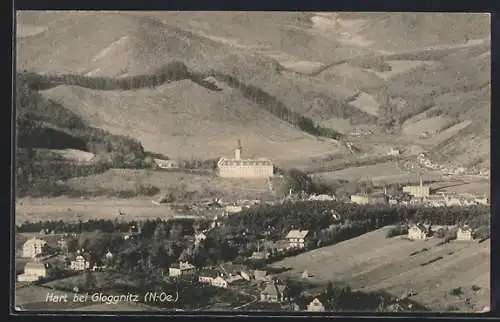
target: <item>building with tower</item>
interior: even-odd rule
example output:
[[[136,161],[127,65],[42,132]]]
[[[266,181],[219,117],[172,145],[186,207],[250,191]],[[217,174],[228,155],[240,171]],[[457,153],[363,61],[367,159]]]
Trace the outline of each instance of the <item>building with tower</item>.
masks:
[[[249,159],[241,159],[241,153],[242,149],[240,141],[238,139],[238,144],[235,150],[234,158],[221,158],[218,162],[218,172],[220,177],[233,178],[268,178],[273,176],[274,167],[271,161],[265,158]]]

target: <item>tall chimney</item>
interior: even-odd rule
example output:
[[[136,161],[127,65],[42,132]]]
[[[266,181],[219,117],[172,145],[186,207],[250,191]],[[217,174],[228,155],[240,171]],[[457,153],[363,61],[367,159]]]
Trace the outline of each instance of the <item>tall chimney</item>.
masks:
[[[241,154],[241,144],[240,139],[238,139],[237,144],[237,146],[235,150],[235,160],[240,160]]]

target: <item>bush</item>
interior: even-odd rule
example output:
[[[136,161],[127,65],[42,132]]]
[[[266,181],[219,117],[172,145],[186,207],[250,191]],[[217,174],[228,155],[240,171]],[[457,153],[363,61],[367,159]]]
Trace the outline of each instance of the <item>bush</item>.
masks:
[[[459,296],[463,294],[462,288],[460,287],[456,287],[458,288],[455,288],[450,291],[450,295],[457,296]]]
[[[397,226],[392,228],[388,230],[386,234],[386,238],[389,238],[397,236],[406,235],[408,232],[408,230],[406,226],[401,225],[397,225]]]

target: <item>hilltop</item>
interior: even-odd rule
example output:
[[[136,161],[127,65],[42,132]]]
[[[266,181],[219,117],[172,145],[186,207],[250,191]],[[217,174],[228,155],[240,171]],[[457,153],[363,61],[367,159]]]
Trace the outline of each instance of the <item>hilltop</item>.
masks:
[[[317,135],[338,139],[338,132],[345,134],[360,126],[378,126],[381,136],[387,130],[412,140],[421,133],[438,127],[426,144],[440,161],[448,162],[450,158],[465,166],[476,164],[487,165],[490,132],[483,126],[489,122],[490,65],[489,16],[480,14],[357,13],[246,13],[136,12],[120,13],[19,12],[17,18],[17,69],[45,76],[63,75],[124,80],[135,76],[156,77],[158,71],[170,64],[182,64],[185,76],[141,88],[119,89],[90,88],[79,84],[60,82],[40,91],[43,98],[55,102],[79,116],[91,126],[105,129],[113,134],[134,136],[148,150],[174,157],[215,156],[231,152],[236,136],[240,136],[249,156],[264,155],[278,159],[301,159],[333,153],[347,154],[336,141],[326,142]],[[207,76],[213,76],[219,90],[214,91],[199,82]],[[471,161],[464,140],[477,147],[478,158]],[[448,128],[462,122],[464,126],[442,133]]]

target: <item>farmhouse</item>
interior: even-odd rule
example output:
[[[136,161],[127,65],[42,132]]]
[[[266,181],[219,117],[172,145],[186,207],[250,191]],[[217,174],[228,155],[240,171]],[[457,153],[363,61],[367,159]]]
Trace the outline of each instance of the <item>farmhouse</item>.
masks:
[[[278,284],[274,283],[268,283],[265,288],[261,291],[260,296],[260,301],[262,302],[275,303],[279,303],[285,301],[285,297],[284,293],[285,289],[285,285]]]
[[[157,168],[164,169],[174,169],[179,168],[179,164],[177,161],[173,160],[169,160],[154,158],[154,162]]]
[[[472,228],[466,225],[462,227],[460,227],[458,228],[457,233],[457,240],[466,241],[472,241],[473,239],[473,233]]]
[[[47,272],[46,268],[44,264],[40,262],[29,262],[25,265],[24,269],[24,273],[17,276],[17,280],[20,282],[31,282],[39,280],[39,279],[47,276]]]
[[[79,256],[76,256],[75,260],[71,261],[70,268],[75,271],[82,271],[90,268],[90,262],[83,257],[82,255],[77,255]]]
[[[23,246],[23,257],[28,258],[33,258],[43,253],[43,248],[48,244],[44,240],[33,237],[25,242]]]
[[[196,270],[195,266],[187,262],[182,262],[181,260],[181,262],[173,264],[169,267],[169,276],[172,277],[191,276],[195,274]]]
[[[287,235],[285,238],[288,240],[288,247],[291,248],[305,248],[306,244],[308,240],[307,240],[309,236],[309,231],[307,230],[291,230]]]
[[[389,151],[389,155],[393,156],[394,157],[400,156],[401,152],[400,149],[396,148],[391,148],[390,153]]]
[[[413,225],[409,227],[408,232],[408,238],[412,240],[424,240],[430,237],[431,228],[428,226],[421,224],[416,224],[418,225]]]
[[[273,176],[274,168],[272,162],[268,159],[263,158],[255,159],[241,159],[241,145],[239,141],[235,153],[234,158],[231,159],[227,158],[221,158],[218,162],[218,172],[220,177],[233,178],[268,178]]]
[[[310,312],[325,312],[325,308],[318,298],[315,298],[314,300],[310,302],[307,306],[307,311]]]

